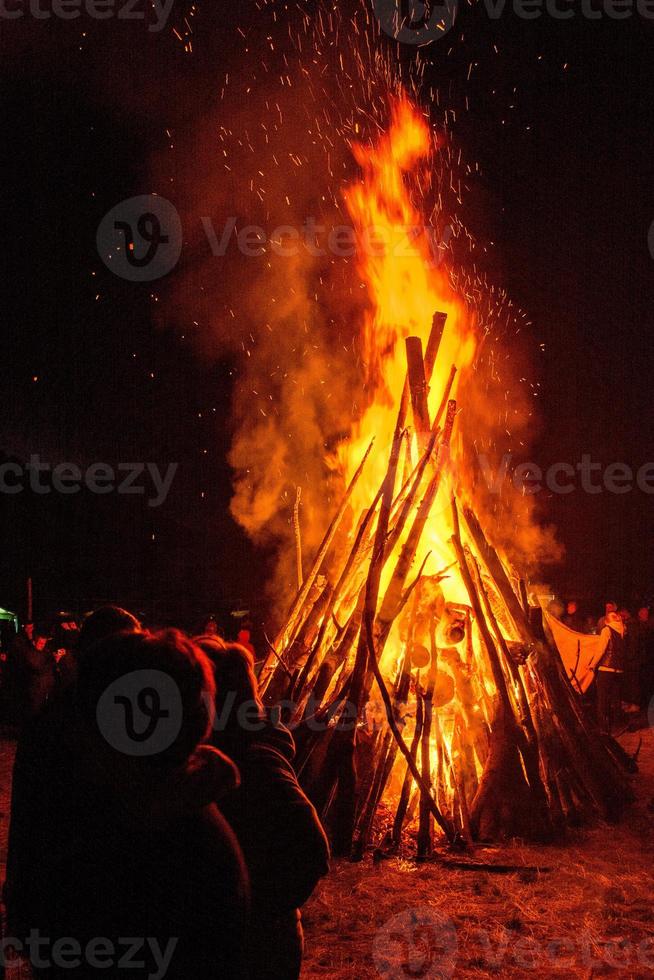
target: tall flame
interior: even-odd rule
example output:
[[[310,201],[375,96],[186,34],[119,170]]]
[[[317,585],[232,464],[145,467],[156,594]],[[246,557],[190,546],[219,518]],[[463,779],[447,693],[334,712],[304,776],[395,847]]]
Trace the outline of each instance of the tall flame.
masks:
[[[407,370],[405,340],[409,336],[420,336],[425,350],[436,310],[448,315],[430,385],[429,398],[430,418],[436,414],[452,365],[457,367],[457,378],[473,361],[476,348],[474,316],[452,287],[442,245],[434,240],[434,233],[412,200],[410,182],[433,165],[434,139],[427,122],[405,96],[392,102],[390,127],[374,146],[354,145],[353,152],[362,170],[362,180],[345,191],[346,204],[355,227],[358,241],[359,270],[370,299],[362,332],[367,383],[373,394],[370,405],[356,425],[351,440],[340,449],[345,477],[350,480],[372,435],[376,438],[375,455],[354,497],[354,511],[368,506],[383,477]],[[440,527],[431,522],[423,543],[423,556],[430,550],[442,566],[452,560],[447,542],[452,534],[444,518]],[[461,584],[452,599],[463,600],[466,593]],[[413,460],[417,457],[414,433]]]
[[[359,271],[370,300],[362,331],[366,375],[371,401],[340,453],[346,479],[351,479],[372,436],[376,444],[364,478],[358,482],[352,503],[356,515],[368,508],[384,476],[407,372],[406,337],[419,337],[426,351],[436,311],[448,316],[429,385],[428,409],[433,422],[455,366],[457,380],[474,361],[477,345],[475,317],[452,286],[449,270],[411,194],[433,163],[434,141],[431,130],[418,110],[404,97],[392,103],[390,127],[374,146],[354,145],[353,151],[362,171],[361,180],[346,191],[346,204],[358,236]],[[429,662],[428,646],[438,620],[438,666],[434,698],[439,705],[438,736],[432,731],[433,779],[440,805],[451,812],[458,792],[455,779],[467,780],[471,792],[482,769],[487,747],[485,726],[496,687],[477,629],[454,630],[457,615],[464,616],[470,599],[452,549],[451,480],[466,481],[459,442],[452,445],[449,469],[442,480],[415,558],[413,576],[422,567],[426,576],[414,594],[411,610],[395,620],[381,659],[381,669],[389,685],[394,685],[405,662],[421,667]],[[424,448],[414,430],[405,441],[404,475],[410,473]],[[385,594],[415,510],[383,571],[380,596]],[[339,621],[346,621],[360,582],[338,611]],[[391,794],[397,792],[404,767],[397,765],[390,783]],[[466,775],[454,776],[462,763],[462,752],[466,760]],[[449,396],[456,397],[456,379]],[[408,716],[415,718],[415,703]]]

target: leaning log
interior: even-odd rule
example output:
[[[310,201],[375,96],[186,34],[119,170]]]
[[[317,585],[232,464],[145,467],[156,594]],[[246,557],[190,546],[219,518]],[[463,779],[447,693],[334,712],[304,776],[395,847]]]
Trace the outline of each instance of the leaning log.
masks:
[[[418,444],[422,446],[429,435],[431,429],[428,406],[428,386],[425,375],[425,367],[423,358],[422,343],[420,337],[410,336],[405,339],[410,392],[415,430],[418,440]]]
[[[540,786],[529,784],[525,773],[524,756],[520,749],[523,736],[515,719],[498,651],[484,612],[460,536],[457,505],[453,498],[452,507],[454,533],[452,541],[480,634],[487,650],[498,695],[498,708],[491,730],[490,751],[479,786],[471,807],[471,830],[477,839],[488,840],[514,836],[540,840],[550,840],[552,830],[547,809],[541,806]]]
[[[354,490],[360,478],[373,446],[373,441],[371,441],[348,487],[337,512],[330,524],[316,555],[311,569],[291,606],[286,622],[273,644],[274,649],[283,657],[283,652],[292,640],[299,625],[306,602],[318,574],[345,513]],[[269,656],[262,668],[259,679],[260,691],[264,694],[271,677],[274,664]]]
[[[634,795],[626,776],[602,744],[595,726],[585,715],[582,705],[569,682],[561,659],[557,652],[536,637],[517,597],[496,551],[488,541],[475,515],[469,508],[465,508],[464,513],[469,531],[486,567],[510,613],[520,637],[531,650],[528,662],[532,679],[538,689],[538,697],[550,715],[553,730],[560,745],[556,759],[561,761],[561,769],[580,785],[580,796],[591,801],[596,817],[612,820],[618,819],[626,806],[633,801]]]

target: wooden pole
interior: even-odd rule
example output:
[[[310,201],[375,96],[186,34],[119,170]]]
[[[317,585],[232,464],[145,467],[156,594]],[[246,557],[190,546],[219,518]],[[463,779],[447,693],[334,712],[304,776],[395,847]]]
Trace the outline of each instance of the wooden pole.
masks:
[[[439,450],[434,473],[420,504],[414,521],[399,556],[379,613],[379,623],[380,637],[387,637],[393,622],[401,607],[402,594],[407,575],[416,555],[425,525],[437,494],[447,454],[456,411],[456,403],[451,401],[448,410],[448,416]]]
[[[297,582],[298,591],[302,590],[303,580],[302,551],[301,531],[299,519],[299,515],[301,495],[301,488],[299,485],[296,490],[296,498],[293,513],[293,521],[296,552]]]
[[[392,830],[392,846],[394,850],[399,849],[403,825],[408,808],[413,780],[411,769],[407,766]],[[424,714],[423,701],[419,691],[416,676],[416,719],[414,733],[410,748],[410,754],[415,763],[421,740]]]
[[[443,831],[448,841],[453,844],[455,836],[454,830],[450,823],[441,812],[433,798],[430,787],[426,784],[415,759],[413,759],[409,748],[405,743],[394,716],[391,699],[382,676],[377,659],[372,632],[372,623],[368,620],[364,620],[364,627],[369,653],[370,664],[386,709],[390,728],[399,748],[407,763],[413,777],[424,798],[431,813]]]
[[[468,507],[464,507],[463,512],[469,531],[477,549],[497,586],[519,634],[522,639],[528,642],[533,640],[531,629],[521,604],[509,580],[508,576],[496,551],[489,543],[474,512]]]
[[[430,663],[424,695],[424,720],[421,738],[421,765],[423,780],[431,788],[432,784],[431,767],[431,741],[433,710],[433,698],[438,667],[438,659],[435,638],[435,630],[432,624],[431,635],[431,650]],[[419,809],[419,825],[417,841],[417,856],[419,860],[423,860],[431,856],[432,849],[431,818],[428,799],[421,794]]]
[[[414,336],[409,336],[405,340],[408,369],[409,384],[415,431],[420,447],[424,448],[425,441],[429,436],[431,429],[428,406],[428,385],[426,380],[421,338]]]
[[[433,317],[431,330],[425,354],[425,374],[428,385],[430,381],[436,362],[445,327],[447,318],[447,314],[436,310]]]
[[[457,371],[456,365],[452,365],[439,407],[434,419],[433,428],[435,428],[439,426],[446,408],[450,400],[450,396]]]
[[[350,499],[362,473],[373,446],[373,441],[371,441],[349,485],[338,510],[331,522],[315,558],[311,569],[298,592],[289,612],[286,623],[272,645],[279,655],[283,655],[285,649],[294,637],[300,621],[302,612],[313,585],[349,503]],[[264,693],[273,671],[270,656],[263,666],[259,679],[260,691]]]

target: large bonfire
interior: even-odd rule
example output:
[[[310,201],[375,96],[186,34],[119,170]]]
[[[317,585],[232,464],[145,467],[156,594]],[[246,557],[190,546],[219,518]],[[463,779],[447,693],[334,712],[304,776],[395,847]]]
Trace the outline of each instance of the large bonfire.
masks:
[[[485,534],[483,516],[475,507],[470,464],[458,423],[465,406],[456,399],[473,373],[480,339],[475,314],[453,285],[453,276],[412,198],[407,179],[429,165],[433,136],[421,113],[401,95],[393,101],[390,126],[373,145],[352,145],[362,177],[345,191],[345,203],[358,236],[358,272],[371,300],[361,331],[367,407],[337,451],[346,490],[315,554],[300,557],[301,522],[297,514],[298,588],[283,626],[273,640],[260,678],[268,702],[291,702],[303,779],[330,826],[337,852],[360,855],[373,839],[395,852],[408,828],[416,830],[418,855],[429,856],[436,833],[451,843],[515,836],[547,840],[568,824],[599,816],[614,818],[630,795],[621,769],[585,717],[558,658],[532,623],[525,584]]]

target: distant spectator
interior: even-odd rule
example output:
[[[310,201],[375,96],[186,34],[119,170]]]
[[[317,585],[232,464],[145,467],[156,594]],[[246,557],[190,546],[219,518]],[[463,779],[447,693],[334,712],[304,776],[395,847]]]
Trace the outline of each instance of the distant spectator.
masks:
[[[220,636],[217,620],[215,615],[211,614],[199,624],[199,628],[195,631],[197,635],[206,636]]]
[[[250,628],[244,627],[239,630],[237,637],[238,644],[246,649],[256,660],[256,653],[255,648],[251,641],[251,633]]]
[[[549,614],[557,619],[561,620],[565,612],[565,607],[559,598],[554,598],[548,603],[547,610]]]
[[[71,647],[63,658],[58,661],[58,686],[61,691],[68,689],[74,683],[77,678],[80,663],[88,651],[98,642],[113,634],[123,631],[133,632],[141,629],[141,625],[134,615],[123,608],[108,604],[88,613],[82,622],[81,628],[77,634],[75,645]]]
[[[597,700],[598,722],[602,731],[609,734],[615,729],[621,717],[622,688],[625,662],[625,628],[622,618],[614,611],[608,611],[601,635],[607,642],[597,667]]]
[[[55,672],[56,662],[50,649],[45,631],[36,629],[32,622],[25,624],[14,642],[11,653],[15,674],[15,694],[17,702],[18,717],[21,724],[28,724],[42,711],[54,692],[56,676]]]
[[[59,612],[51,629],[51,635],[48,642],[48,647],[55,663],[55,694],[68,686],[73,660],[79,637],[79,627],[72,613]]]
[[[616,613],[618,608],[617,603],[612,601],[608,601],[605,605],[605,612],[603,616],[599,619],[597,623],[597,628],[599,634],[604,627],[606,623],[606,619],[609,614]]]
[[[590,635],[595,635],[599,632],[596,619],[591,615],[587,615],[584,621],[584,632]]]
[[[566,605],[566,611],[561,621],[569,628],[578,632],[584,632],[584,621],[579,612],[577,602],[574,600],[569,600]]]

